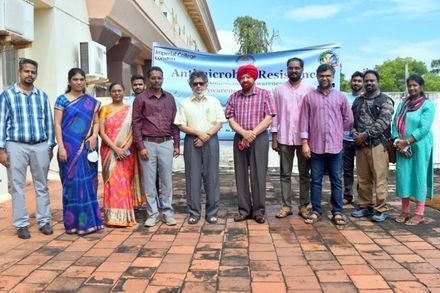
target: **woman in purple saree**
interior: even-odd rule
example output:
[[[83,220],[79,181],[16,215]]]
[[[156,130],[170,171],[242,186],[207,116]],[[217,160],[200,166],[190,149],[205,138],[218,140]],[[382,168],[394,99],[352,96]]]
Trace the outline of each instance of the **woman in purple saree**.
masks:
[[[103,223],[97,198],[98,176],[98,165],[97,156],[88,155],[97,149],[97,139],[99,128],[97,114],[100,104],[96,99],[84,93],[85,89],[85,74],[80,68],[73,68],[68,73],[69,85],[66,93],[58,97],[55,103],[55,131],[58,144],[58,160],[63,188],[63,217],[66,233],[71,234],[87,234],[103,228]]]

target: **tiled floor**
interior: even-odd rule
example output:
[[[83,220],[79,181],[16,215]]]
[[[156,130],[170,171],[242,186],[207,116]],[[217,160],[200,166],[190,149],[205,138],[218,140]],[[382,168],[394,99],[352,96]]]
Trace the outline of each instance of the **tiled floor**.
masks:
[[[196,225],[187,224],[186,215],[184,178],[182,174],[174,174],[174,203],[178,225],[171,227],[161,224],[147,230],[142,224],[146,217],[145,211],[135,212],[140,225],[130,228],[106,228],[100,232],[82,237],[65,234],[62,219],[60,181],[51,181],[50,187],[54,234],[50,236],[42,235],[35,225],[34,213],[35,205],[32,187],[28,186],[28,207],[31,214],[31,240],[22,240],[17,238],[11,224],[11,206],[9,202],[0,204],[0,292],[123,292],[371,292],[440,292],[440,212],[427,207],[428,223],[415,227],[409,227],[390,220],[377,225],[366,219],[350,219],[350,224],[343,229],[337,228],[326,215],[316,225],[307,225],[296,214],[281,220],[274,217],[279,207],[279,178],[274,174],[268,177],[267,188],[267,222],[259,225],[252,220],[236,223],[232,220],[237,210],[234,176],[228,173],[221,176],[221,210],[219,224],[211,225],[202,220]],[[396,216],[399,202],[394,196],[394,185],[389,185],[391,214]],[[324,200],[328,200],[329,185],[326,181]],[[346,211],[347,215],[354,208],[348,205]],[[294,179],[293,189],[296,194],[297,183]],[[324,206],[328,210],[328,202]]]

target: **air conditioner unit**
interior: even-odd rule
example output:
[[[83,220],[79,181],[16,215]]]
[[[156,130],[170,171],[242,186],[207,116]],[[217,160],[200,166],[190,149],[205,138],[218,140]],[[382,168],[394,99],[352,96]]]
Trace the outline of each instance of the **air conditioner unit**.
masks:
[[[99,79],[107,79],[107,66],[106,51],[106,47],[98,43],[93,41],[87,42],[80,42],[79,55],[79,60],[80,68],[84,70],[86,74],[88,82]]]
[[[7,36],[6,41],[9,41],[13,43],[27,43],[33,41],[34,35],[34,7],[32,3],[28,1],[24,0],[0,0],[0,35]]]

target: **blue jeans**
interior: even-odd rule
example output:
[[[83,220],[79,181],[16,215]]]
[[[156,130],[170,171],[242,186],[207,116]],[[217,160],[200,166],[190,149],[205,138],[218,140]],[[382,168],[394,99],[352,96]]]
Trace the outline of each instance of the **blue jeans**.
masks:
[[[327,170],[331,183],[331,199],[332,213],[341,212],[343,207],[342,190],[342,178],[343,150],[339,154],[319,154],[311,153],[311,194],[312,210],[321,214],[322,212],[321,204],[322,190],[322,181],[325,169]]]

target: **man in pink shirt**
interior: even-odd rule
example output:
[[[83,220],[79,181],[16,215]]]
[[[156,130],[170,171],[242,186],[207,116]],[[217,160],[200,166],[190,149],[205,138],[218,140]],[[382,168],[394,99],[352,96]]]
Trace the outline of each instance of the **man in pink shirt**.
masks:
[[[309,161],[303,155],[300,134],[300,112],[304,96],[314,89],[312,85],[302,80],[302,76],[304,65],[303,60],[295,57],[287,60],[287,73],[289,80],[277,86],[273,91],[274,106],[278,115],[273,118],[271,130],[272,132],[272,149],[280,154],[280,173],[282,204],[281,208],[276,216],[278,218],[283,218],[292,214],[291,174],[292,175],[293,160],[296,152],[298,163],[298,169],[300,180],[299,205],[299,215],[305,218],[308,214],[308,206],[310,202],[310,166]]]

